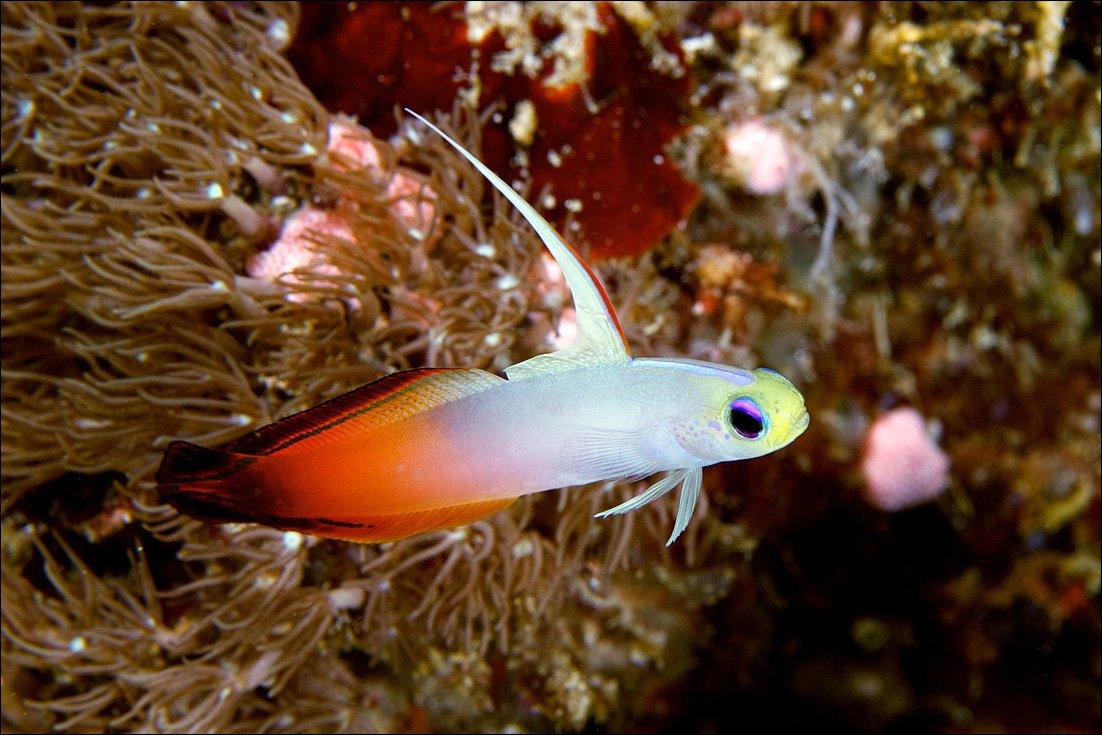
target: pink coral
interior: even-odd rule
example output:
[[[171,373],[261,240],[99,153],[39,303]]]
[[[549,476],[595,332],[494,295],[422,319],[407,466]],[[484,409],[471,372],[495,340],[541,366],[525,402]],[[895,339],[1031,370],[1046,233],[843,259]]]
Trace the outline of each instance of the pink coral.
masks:
[[[435,194],[425,183],[411,172],[399,168],[387,183],[387,194],[391,210],[398,220],[406,225],[418,240],[428,236],[435,214]],[[368,131],[362,127],[346,119],[336,118],[330,121],[328,151],[338,155],[333,165],[339,170],[356,170],[346,165],[345,161],[353,163],[367,175],[377,180],[385,178],[382,158]],[[431,241],[426,243],[426,247],[431,247]]]
[[[924,503],[938,496],[949,485],[949,458],[928,435],[922,415],[914,408],[904,407],[892,410],[876,419],[867,433],[862,468],[866,484],[866,496],[870,503],[881,510],[896,511]]]
[[[377,176],[382,174],[382,158],[365,129],[346,119],[336,118],[330,120],[328,128],[329,138],[327,152],[337,154],[338,158],[334,163],[335,168],[346,171],[358,167],[372,170]],[[346,165],[345,160],[355,165],[353,166]]]
[[[318,249],[318,242],[326,237],[356,242],[348,214],[343,207],[355,205],[341,197],[336,208],[321,208],[307,204],[287,218],[276,241],[266,250],[253,256],[246,265],[247,274],[255,278],[294,284],[303,282],[294,272],[301,271],[324,275],[337,275],[341,272]],[[437,236],[431,232],[435,214],[435,193],[413,172],[398,168],[386,183],[390,210],[396,220],[406,226],[415,239],[423,241],[426,249],[431,247]],[[330,121],[327,151],[334,156],[332,164],[337,171],[358,172],[379,182],[386,178],[382,156],[368,131],[350,121],[338,118]],[[307,297],[296,292],[287,298],[300,303]]]
[[[781,131],[757,118],[731,123],[722,135],[725,156],[724,167],[729,175],[749,192],[759,195],[770,195],[778,193],[790,185],[804,168],[802,152]]]
[[[250,258],[246,265],[246,272],[253,278],[275,281],[281,279],[287,283],[299,283],[302,279],[292,274],[296,271],[306,271],[326,275],[335,275],[339,272],[336,266],[325,262],[318,253],[315,242],[320,238],[329,237],[355,241],[354,235],[344,215],[337,210],[326,210],[308,206],[293,213],[284,223],[279,238],[266,250]],[[298,293],[288,296],[293,301],[300,302],[306,297]]]

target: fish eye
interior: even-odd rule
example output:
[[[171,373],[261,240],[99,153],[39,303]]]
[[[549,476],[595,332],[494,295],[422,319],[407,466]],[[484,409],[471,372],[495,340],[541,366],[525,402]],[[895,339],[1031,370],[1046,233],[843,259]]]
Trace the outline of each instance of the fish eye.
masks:
[[[748,398],[739,398],[732,402],[730,409],[730,422],[736,432],[743,438],[755,440],[761,437],[765,431],[765,420],[761,410],[754,401]]]

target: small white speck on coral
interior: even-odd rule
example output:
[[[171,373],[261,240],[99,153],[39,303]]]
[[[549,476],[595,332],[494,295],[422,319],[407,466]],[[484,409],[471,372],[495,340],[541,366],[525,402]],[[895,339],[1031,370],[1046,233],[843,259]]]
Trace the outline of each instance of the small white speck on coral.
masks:
[[[267,30],[267,34],[275,43],[280,49],[287,44],[291,38],[291,33],[289,25],[284,19],[278,19],[271,24]]]

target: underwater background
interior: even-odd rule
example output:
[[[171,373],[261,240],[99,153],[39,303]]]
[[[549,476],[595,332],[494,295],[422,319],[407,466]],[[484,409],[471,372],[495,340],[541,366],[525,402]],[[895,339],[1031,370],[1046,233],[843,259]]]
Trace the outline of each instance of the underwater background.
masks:
[[[146,3],[3,2],[2,14],[2,269],[2,679],[3,732],[495,732],[817,731],[1096,732],[1102,726],[1100,606],[1100,178],[1102,54],[1099,2]],[[160,503],[152,478],[167,442],[182,438],[213,448],[393,371],[418,366],[503,368],[569,341],[570,294],[529,227],[445,142],[418,133],[402,106],[432,117],[543,210],[604,280],[635,355],[686,357],[781,371],[803,391],[812,421],[807,433],[781,453],[706,469],[701,504],[681,540],[665,548],[677,501],[671,496],[626,516],[591,518],[642,490],[644,482],[543,492],[473,525],[374,546],[334,542],[253,525],[199,523]]]

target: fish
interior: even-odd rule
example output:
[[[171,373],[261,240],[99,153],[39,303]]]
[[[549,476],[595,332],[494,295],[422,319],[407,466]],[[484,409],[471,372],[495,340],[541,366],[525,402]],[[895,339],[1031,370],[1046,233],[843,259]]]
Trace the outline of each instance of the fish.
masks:
[[[453,147],[525,217],[561,268],[575,307],[577,334],[573,343],[555,352],[539,354],[504,369],[505,377],[479,369],[427,367],[400,371],[264,427],[219,451],[179,440],[169,443],[155,477],[161,498],[184,514],[214,522],[256,522],[280,529],[357,542],[386,542],[471,523],[507,508],[522,495],[604,481],[637,480],[664,472],[668,474],[638,495],[596,516],[601,518],[636,510],[681,486],[669,547],[688,526],[701,491],[703,468],[721,462],[754,458],[782,449],[806,431],[810,418],[800,391],[780,373],[763,367],[751,370],[691,359],[633,357],[613,306],[596,275],[538,211],[477,158],[427,119],[407,108],[407,112]]]

